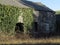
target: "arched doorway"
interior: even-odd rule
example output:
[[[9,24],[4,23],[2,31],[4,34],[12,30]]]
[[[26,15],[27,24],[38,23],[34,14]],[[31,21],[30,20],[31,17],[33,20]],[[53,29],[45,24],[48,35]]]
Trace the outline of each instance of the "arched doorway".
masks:
[[[24,30],[23,23],[16,23],[15,30],[15,32],[24,32]]]

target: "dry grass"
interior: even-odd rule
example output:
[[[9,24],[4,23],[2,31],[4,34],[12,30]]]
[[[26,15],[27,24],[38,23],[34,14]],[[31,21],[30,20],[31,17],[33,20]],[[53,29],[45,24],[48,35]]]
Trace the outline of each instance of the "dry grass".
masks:
[[[4,35],[6,36],[3,35],[1,36],[0,37],[0,44],[36,44],[40,43],[38,44],[43,43],[60,43],[60,38],[58,37],[54,38],[56,37],[46,38],[34,39],[30,38],[32,39],[28,38],[22,39],[21,38],[17,38],[14,36],[8,36]],[[23,36],[23,35],[22,34],[22,36]]]
[[[23,43],[28,44],[32,44],[45,43],[60,43],[60,39],[38,39],[40,40],[36,39],[38,40],[33,39],[21,40],[22,39],[16,40],[18,39],[13,39],[9,40],[11,39],[8,40],[4,39],[6,40],[2,40],[1,39],[0,44],[25,44]]]

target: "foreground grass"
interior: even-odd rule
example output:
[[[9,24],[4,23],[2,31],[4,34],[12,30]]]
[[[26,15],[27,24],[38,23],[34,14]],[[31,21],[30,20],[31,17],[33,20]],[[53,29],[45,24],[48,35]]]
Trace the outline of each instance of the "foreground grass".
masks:
[[[54,38],[56,37],[46,38],[34,39],[30,38],[32,39],[20,39],[19,37],[19,39],[14,36],[0,36],[0,44],[36,44],[45,43],[43,44],[48,43],[60,43],[60,38],[58,37]]]
[[[48,38],[47,37],[43,38],[44,37],[40,38],[35,39],[37,38],[29,38],[30,35],[24,35],[26,34],[22,35],[24,34],[19,34],[13,35],[11,36],[0,33],[1,34],[0,37],[0,44],[39,44],[43,43],[41,44],[52,43],[60,43],[60,37],[59,39],[60,36],[55,36]]]

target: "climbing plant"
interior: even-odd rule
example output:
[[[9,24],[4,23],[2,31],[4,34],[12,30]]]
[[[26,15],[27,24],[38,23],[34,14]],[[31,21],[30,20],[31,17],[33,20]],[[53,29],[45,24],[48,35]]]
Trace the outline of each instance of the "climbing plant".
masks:
[[[24,20],[23,18],[24,26],[24,31],[26,31],[27,33],[28,29],[31,29],[32,27],[33,18],[32,14],[33,14],[32,8],[20,8],[8,5],[1,5],[0,3],[0,32],[6,33],[6,34],[10,33],[14,33],[15,29],[15,26],[18,20],[19,15],[21,15],[22,13]]]
[[[32,29],[33,17],[33,12],[31,8],[29,9],[22,9],[24,20],[24,32],[28,32],[31,28]]]

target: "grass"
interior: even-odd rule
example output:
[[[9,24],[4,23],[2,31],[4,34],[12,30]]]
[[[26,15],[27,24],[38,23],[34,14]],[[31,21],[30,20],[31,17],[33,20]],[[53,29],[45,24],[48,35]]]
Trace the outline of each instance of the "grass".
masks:
[[[44,38],[37,39],[31,38],[20,39],[22,38],[16,38],[16,36],[10,36],[4,35],[6,36],[3,35],[1,36],[0,37],[0,44],[37,44],[44,43],[42,44],[51,43],[60,43],[60,39],[59,36],[56,37]]]
[[[0,40],[0,44],[25,44],[23,43],[27,44],[31,44],[44,43],[60,43],[60,39],[53,38],[45,39],[28,39],[24,40],[18,39],[7,39],[5,38],[4,40]]]

